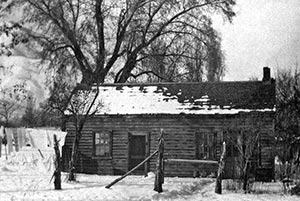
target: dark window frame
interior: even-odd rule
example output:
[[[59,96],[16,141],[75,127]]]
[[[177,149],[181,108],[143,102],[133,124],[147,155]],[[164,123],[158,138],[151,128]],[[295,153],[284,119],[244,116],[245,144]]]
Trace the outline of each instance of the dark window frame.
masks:
[[[218,133],[217,131],[214,131],[210,132],[196,132],[196,159],[203,160],[217,160],[217,149],[218,143],[217,141]]]

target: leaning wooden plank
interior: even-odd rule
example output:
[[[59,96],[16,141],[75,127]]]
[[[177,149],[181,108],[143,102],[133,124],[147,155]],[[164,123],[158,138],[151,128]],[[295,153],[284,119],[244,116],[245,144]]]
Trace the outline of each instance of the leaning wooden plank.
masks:
[[[169,162],[175,162],[188,163],[203,164],[218,164],[218,161],[208,160],[201,160],[185,159],[165,159],[164,161],[168,163]]]
[[[43,160],[44,158],[44,157],[40,149],[38,149],[39,152],[42,158]]]
[[[104,187],[106,188],[109,188],[123,179],[134,171],[146,162],[155,155],[158,151],[157,149],[155,152],[154,152],[144,160],[132,169],[122,176],[118,178],[108,185]]]

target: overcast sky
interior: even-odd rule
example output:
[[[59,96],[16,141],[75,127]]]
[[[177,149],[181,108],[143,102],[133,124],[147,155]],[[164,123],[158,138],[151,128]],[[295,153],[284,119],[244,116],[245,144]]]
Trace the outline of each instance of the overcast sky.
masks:
[[[223,50],[225,50],[227,70],[224,80],[247,80],[251,77],[262,77],[262,67],[267,66],[271,67],[273,73],[279,68],[293,68],[298,60],[300,66],[300,0],[237,0],[237,4],[236,8],[237,16],[233,19],[233,24],[225,23],[220,19],[216,21],[216,28],[220,30],[222,37],[222,41]]]

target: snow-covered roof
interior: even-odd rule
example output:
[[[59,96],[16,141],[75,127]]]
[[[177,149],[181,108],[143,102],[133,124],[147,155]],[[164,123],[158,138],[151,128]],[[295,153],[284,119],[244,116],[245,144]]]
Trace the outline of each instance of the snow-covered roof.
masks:
[[[240,112],[261,111],[275,111],[275,82],[248,81],[250,82],[228,82],[208,83],[169,83],[147,84],[107,84],[99,87],[99,95],[96,102],[102,102],[103,106],[96,114],[178,114],[182,113],[189,114],[235,114]]]

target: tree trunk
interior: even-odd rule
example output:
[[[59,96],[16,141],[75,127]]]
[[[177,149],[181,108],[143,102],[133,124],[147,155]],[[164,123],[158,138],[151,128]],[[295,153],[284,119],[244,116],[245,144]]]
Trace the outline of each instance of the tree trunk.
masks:
[[[79,141],[80,137],[79,134],[81,133],[77,132],[76,131],[75,138],[73,144],[71,156],[71,160],[69,162],[69,172],[68,181],[76,181],[75,174],[76,165],[78,154]]]
[[[9,120],[7,116],[5,119],[5,127],[9,127]]]
[[[222,177],[224,170],[225,166],[226,148],[226,144],[227,143],[223,142],[223,148],[219,163],[219,166],[216,180],[215,193],[220,194],[222,194]]]
[[[7,146],[5,144],[5,152],[6,160],[8,160],[8,159]]]
[[[61,131],[66,131],[67,118],[65,114],[62,112],[61,115]]]
[[[248,182],[247,175],[248,174],[244,173],[243,178],[243,187],[242,187],[245,193],[247,192],[247,182],[248,184],[247,180]]]
[[[2,155],[2,136],[0,136],[0,159]]]
[[[246,161],[245,166],[243,172],[243,179],[242,177],[243,181],[243,185],[242,187],[245,193],[247,193],[249,189],[248,188],[248,169],[249,163],[247,162]]]
[[[132,53],[124,65],[123,70],[120,76],[117,81],[119,83],[125,83],[127,80],[131,75],[131,73],[134,68],[136,64],[137,55],[133,54]]]
[[[163,130],[161,130],[161,135],[159,140],[158,151],[158,155],[156,167],[156,172],[155,179],[154,190],[158,192],[159,193],[163,192],[162,185],[164,182],[164,172],[163,161],[164,147]]]
[[[55,158],[55,164],[54,181],[54,186],[55,190],[61,190],[61,166],[60,157],[59,142],[57,141],[57,137],[58,136],[54,135],[54,142]]]
[[[82,75],[81,84],[89,86],[91,86],[97,82],[96,77],[94,73],[95,72],[93,72],[86,70],[84,71],[82,71]]]
[[[2,142],[4,146],[5,150],[5,154],[6,160],[8,159],[7,154],[7,136],[5,131],[5,127],[3,131],[4,135],[4,138],[3,136]]]

